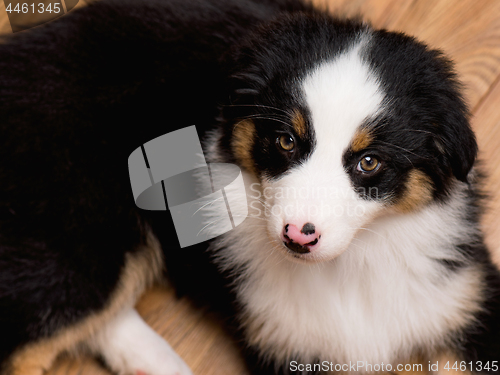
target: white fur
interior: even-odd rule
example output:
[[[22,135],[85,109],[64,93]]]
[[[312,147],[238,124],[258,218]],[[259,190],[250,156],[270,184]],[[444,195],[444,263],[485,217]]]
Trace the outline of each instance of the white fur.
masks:
[[[289,261],[266,236],[266,222],[256,217],[250,217],[239,227],[225,235],[214,246],[221,266],[239,275],[236,289],[238,298],[244,307],[242,325],[246,328],[248,339],[271,357],[283,360],[293,355],[305,362],[318,358],[339,363],[366,361],[373,364],[393,363],[399,358],[406,358],[418,347],[431,350],[445,344],[449,334],[454,330],[467,324],[478,309],[482,296],[476,291],[481,290],[480,271],[471,266],[450,274],[436,259],[463,260],[450,244],[459,237],[466,242],[473,235],[472,230],[462,226],[461,220],[465,214],[465,204],[462,195],[458,189],[450,205],[433,204],[413,214],[391,214],[378,218],[356,233],[345,252],[333,260],[317,264],[300,264]]]
[[[193,375],[188,367],[163,338],[148,326],[134,309],[130,308],[119,314],[114,320],[107,324],[93,340],[90,347],[103,355],[107,363],[118,375],[136,375],[138,371],[151,375]]]
[[[381,110],[383,95],[376,78],[359,56],[367,40],[363,41],[335,60],[322,64],[304,80],[303,88],[312,117],[317,146],[307,161],[276,182],[264,181],[262,185],[255,177],[245,173],[250,215],[243,224],[216,240],[211,247],[223,269],[232,271],[237,275],[236,292],[243,309],[241,320],[249,342],[259,348],[271,358],[285,360],[292,357],[305,363],[317,358],[338,363],[365,361],[372,364],[391,363],[409,356],[417,347],[431,350],[445,344],[452,331],[467,324],[478,309],[483,297],[478,292],[481,288],[480,271],[471,265],[451,274],[437,259],[463,261],[451,244],[458,240],[468,242],[474,234],[473,229],[463,226],[466,204],[464,193],[465,185],[457,182],[449,204],[432,203],[414,213],[398,214],[379,203],[360,199],[353,191],[348,177],[342,166],[342,156],[356,130],[363,121]],[[322,234],[317,252],[299,263],[289,256],[279,237],[284,223],[313,222]],[[323,212],[301,212],[300,207],[321,206],[325,204],[344,207],[352,205],[364,208],[362,214],[329,215]],[[316,188],[336,187],[334,196],[323,201],[311,194]],[[285,187],[310,192],[307,198],[283,194]],[[270,209],[288,206],[292,208],[269,215]]]

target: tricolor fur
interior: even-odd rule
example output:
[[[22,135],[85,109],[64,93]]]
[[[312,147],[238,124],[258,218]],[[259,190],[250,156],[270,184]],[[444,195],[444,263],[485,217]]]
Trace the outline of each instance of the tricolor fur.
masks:
[[[491,261],[479,227],[482,200],[480,172],[475,165],[477,145],[468,121],[468,112],[450,62],[440,53],[403,34],[377,30],[354,20],[340,20],[295,0],[238,2],[208,1],[107,1],[96,3],[48,25],[4,40],[0,46],[0,180],[0,324],[4,337],[0,345],[0,369],[5,374],[41,374],[61,351],[85,348],[98,355],[117,373],[190,374],[190,370],[132,309],[138,294],[161,277],[162,267],[177,291],[219,312],[240,344],[252,375],[297,373],[289,363],[311,364],[325,361],[337,364],[362,361],[372,364],[394,364],[450,358],[466,361],[500,361],[500,274]],[[180,250],[166,212],[146,212],[135,207],[127,172],[126,158],[134,149],[152,138],[195,123],[209,162],[235,163],[242,169],[247,189],[237,202],[248,207],[249,215],[239,227],[207,243]]]

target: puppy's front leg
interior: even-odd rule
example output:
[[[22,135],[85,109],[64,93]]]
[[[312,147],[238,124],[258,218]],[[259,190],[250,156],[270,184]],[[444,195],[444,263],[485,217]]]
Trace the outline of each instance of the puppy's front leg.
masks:
[[[112,370],[121,375],[192,375],[191,370],[175,352],[168,343],[144,322],[135,309],[131,308],[123,311],[105,326],[92,341],[91,348],[101,354]]]

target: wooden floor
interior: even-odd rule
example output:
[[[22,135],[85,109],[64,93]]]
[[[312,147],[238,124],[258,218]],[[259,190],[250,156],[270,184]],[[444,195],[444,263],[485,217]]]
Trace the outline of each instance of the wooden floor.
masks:
[[[472,113],[472,124],[477,136],[480,147],[480,155],[490,176],[487,187],[492,196],[484,222],[484,227],[489,247],[500,265],[500,0],[317,0],[317,2],[342,15],[362,15],[376,27],[406,32],[424,41],[430,46],[444,50],[456,63],[456,69],[462,81],[467,86],[466,95]],[[138,311],[154,329],[166,338],[191,367],[196,375],[233,375],[246,373],[231,341],[211,322],[201,312],[193,310],[186,301],[176,301],[171,290],[157,288],[146,293],[138,304]],[[49,372],[50,375],[79,374],[109,374],[93,360],[61,358]],[[0,32],[11,32],[5,13],[4,5],[0,1]],[[80,0],[80,6],[84,5],[84,1]]]

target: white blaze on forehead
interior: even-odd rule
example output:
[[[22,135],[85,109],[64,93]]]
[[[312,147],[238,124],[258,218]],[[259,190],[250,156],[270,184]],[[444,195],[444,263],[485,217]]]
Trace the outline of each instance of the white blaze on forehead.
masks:
[[[345,250],[358,229],[368,223],[382,207],[378,202],[362,199],[352,186],[351,179],[343,165],[343,154],[351,142],[356,132],[366,119],[374,117],[381,108],[384,96],[375,74],[363,59],[362,54],[369,41],[366,35],[341,54],[321,63],[306,76],[302,85],[303,95],[311,116],[311,123],[314,130],[315,144],[312,154],[300,165],[291,169],[288,173],[278,180],[263,183],[267,186],[306,193],[306,197],[292,194],[282,197],[277,194],[270,199],[266,199],[266,203],[280,208],[281,215],[273,215],[269,221],[270,232],[276,234],[281,232],[284,225],[291,223],[299,227],[307,222],[313,223],[321,234],[321,242],[315,256],[329,258],[339,255]]]
[[[356,131],[366,118],[373,117],[380,108],[384,96],[374,72],[370,70],[369,64],[363,61],[362,54],[368,43],[367,37],[362,39],[348,50],[332,60],[322,63],[305,78],[302,87],[306,102],[312,116],[312,124],[314,129],[316,141],[315,153],[321,154],[337,165],[342,162],[342,154],[350,143]]]

